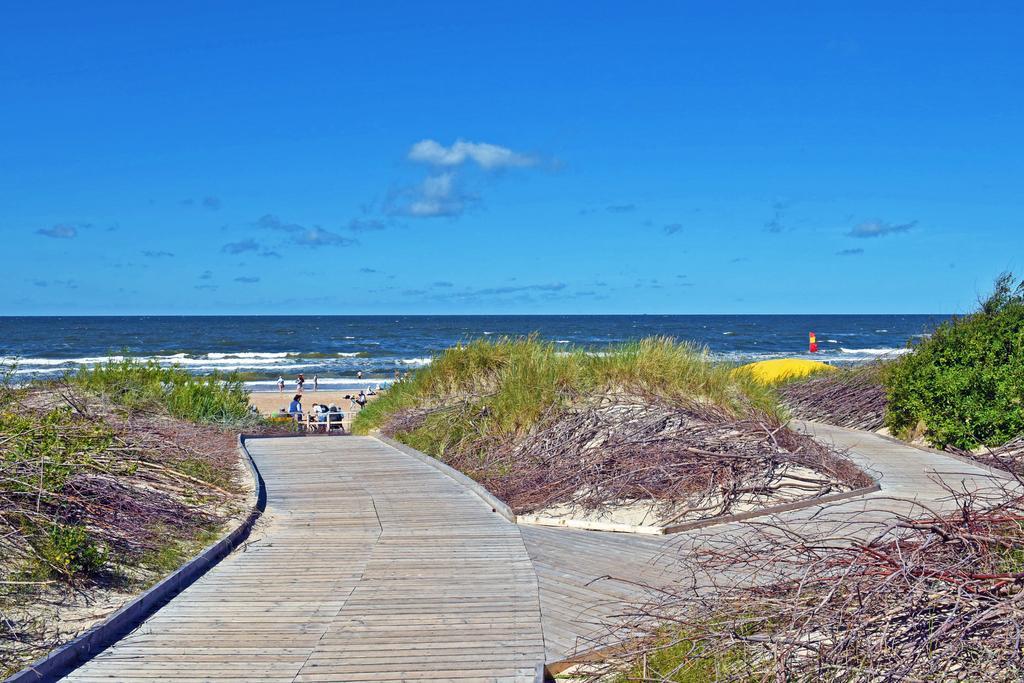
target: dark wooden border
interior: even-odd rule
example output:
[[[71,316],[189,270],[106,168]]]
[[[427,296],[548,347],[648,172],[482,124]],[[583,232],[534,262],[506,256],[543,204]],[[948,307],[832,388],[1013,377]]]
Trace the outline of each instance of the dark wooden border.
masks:
[[[199,578],[247,538],[254,524],[266,507],[266,492],[263,479],[245,445],[247,438],[264,438],[260,435],[250,436],[239,434],[238,446],[247,469],[253,480],[254,490],[250,497],[251,508],[245,519],[229,533],[206,548],[194,558],[109,616],[74,639],[6,679],[4,683],[32,683],[56,681],[132,631],[150,616]]]

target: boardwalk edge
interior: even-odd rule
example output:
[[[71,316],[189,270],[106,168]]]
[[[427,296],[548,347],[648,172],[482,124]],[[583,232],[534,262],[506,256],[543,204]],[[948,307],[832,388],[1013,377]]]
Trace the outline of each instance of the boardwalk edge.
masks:
[[[246,440],[263,436],[239,434],[238,447],[243,457],[241,458],[253,481],[253,489],[249,497],[250,512],[241,523],[219,540],[208,546],[195,557],[143,593],[127,603],[118,610],[74,639],[6,679],[3,683],[34,683],[56,681],[132,631],[171,599],[194,582],[244,541],[265,508],[266,492],[263,480],[245,444]]]
[[[404,453],[434,468],[463,485],[488,505],[495,512],[513,524],[517,523],[517,516],[510,507],[491,493],[483,486],[471,478],[437,459],[402,443],[378,433],[373,433],[372,437],[391,447]]]

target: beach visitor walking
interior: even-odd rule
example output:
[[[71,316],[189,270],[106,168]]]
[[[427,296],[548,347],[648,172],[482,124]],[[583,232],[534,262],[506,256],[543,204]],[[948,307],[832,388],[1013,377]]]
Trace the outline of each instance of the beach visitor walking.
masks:
[[[303,374],[299,373],[296,380],[296,384],[297,392],[301,394],[303,390],[303,387],[305,383],[305,379]]]
[[[314,373],[313,382],[313,391],[316,392],[318,391],[319,382],[318,375]]]
[[[357,371],[357,380],[362,380],[363,374],[361,370],[359,371]]]
[[[283,378],[283,376],[279,376],[278,381],[277,379],[277,384],[279,391],[280,392],[284,393],[283,392],[285,388],[285,381]]]

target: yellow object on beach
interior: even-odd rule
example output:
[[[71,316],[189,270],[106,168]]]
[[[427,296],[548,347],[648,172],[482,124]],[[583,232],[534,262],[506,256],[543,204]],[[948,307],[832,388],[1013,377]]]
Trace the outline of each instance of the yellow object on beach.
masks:
[[[786,380],[802,377],[821,371],[835,371],[834,367],[821,362],[804,359],[788,358],[784,359],[775,359],[756,362],[741,366],[735,369],[734,372],[749,372],[755,380],[763,384],[772,384]]]

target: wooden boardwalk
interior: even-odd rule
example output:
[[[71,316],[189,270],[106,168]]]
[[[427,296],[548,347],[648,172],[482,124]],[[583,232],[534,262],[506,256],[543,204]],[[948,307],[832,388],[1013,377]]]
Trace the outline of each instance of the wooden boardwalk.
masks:
[[[267,484],[267,509],[246,548],[232,554],[120,642],[70,674],[70,681],[339,681],[456,680],[533,681],[544,653],[536,576],[518,528],[492,512],[475,496],[435,469],[368,437],[256,439],[247,444]]]
[[[433,680],[533,681],[537,663],[563,660],[610,643],[605,626],[628,602],[645,599],[644,583],[656,587],[680,580],[678,559],[703,545],[726,543],[749,527],[733,524],[659,537],[514,525],[490,510],[480,499],[441,472],[372,438],[253,439],[248,446],[267,484],[268,508],[246,547],[232,554],[124,639],[69,675],[71,681],[340,681]],[[884,519],[911,509],[910,498],[940,508],[948,495],[936,479],[976,487],[989,474],[987,470],[943,455],[924,452],[869,434],[804,423],[801,427],[852,452],[851,456],[882,481],[882,491],[855,500],[785,513],[776,518],[790,524],[827,525],[827,520]]]

